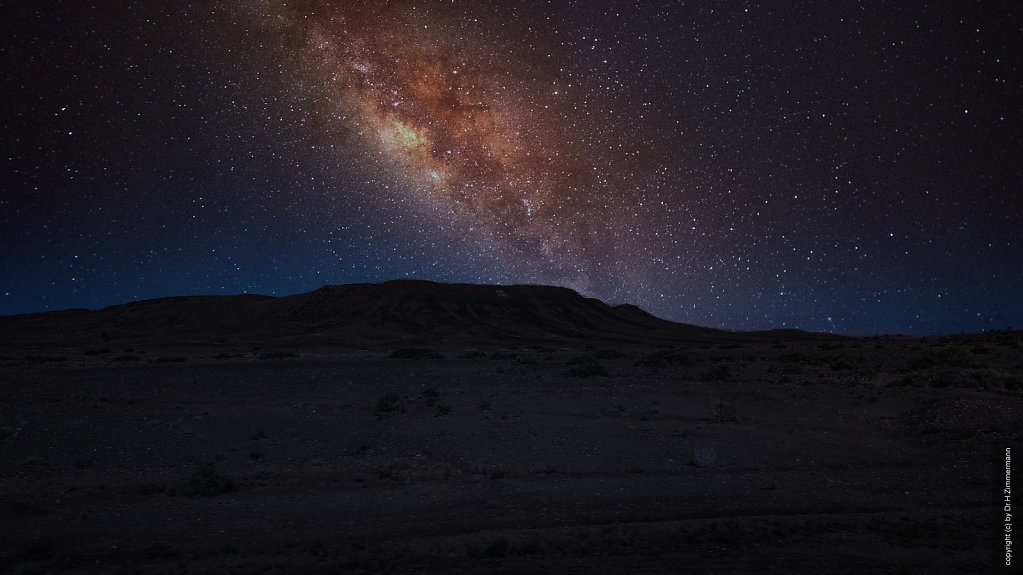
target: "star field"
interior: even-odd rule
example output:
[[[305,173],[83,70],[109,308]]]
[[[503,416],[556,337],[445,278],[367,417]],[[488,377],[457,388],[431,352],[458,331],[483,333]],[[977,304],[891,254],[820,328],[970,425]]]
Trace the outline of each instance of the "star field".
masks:
[[[1020,254],[1023,78],[1017,46],[1023,23],[1014,2],[964,2],[954,6],[904,2],[763,3],[751,2],[585,1],[472,2],[468,1],[254,0],[250,1],[103,6],[80,2],[9,6],[3,52],[3,184],[0,195],[0,314],[107,305],[168,295],[255,293],[286,295],[333,284],[412,277],[440,281],[556,284],[614,303],[630,302],[668,319],[731,329],[795,328],[846,331],[955,332],[1023,325],[1023,258]]]

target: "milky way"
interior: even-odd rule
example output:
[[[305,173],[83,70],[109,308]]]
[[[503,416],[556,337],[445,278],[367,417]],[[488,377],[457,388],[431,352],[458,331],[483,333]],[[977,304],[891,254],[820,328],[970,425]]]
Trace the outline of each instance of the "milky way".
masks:
[[[293,2],[276,8],[287,22],[287,33],[299,39],[296,57],[312,68],[312,82],[327,91],[327,116],[359,133],[358,143],[368,155],[374,168],[384,166],[403,181],[412,199],[431,203],[454,216],[471,244],[494,254],[520,278],[592,291],[596,284],[614,285],[625,280],[594,272],[620,257],[613,217],[618,198],[608,192],[605,157],[591,144],[582,144],[576,131],[584,125],[583,117],[573,121],[564,109],[573,96],[572,78],[561,78],[550,56],[522,44],[510,34],[449,3]]]

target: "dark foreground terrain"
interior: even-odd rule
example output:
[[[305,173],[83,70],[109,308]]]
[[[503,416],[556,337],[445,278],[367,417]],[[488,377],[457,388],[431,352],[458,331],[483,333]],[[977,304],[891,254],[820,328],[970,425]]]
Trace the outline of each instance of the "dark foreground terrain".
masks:
[[[669,347],[457,347],[340,352],[287,349],[129,349],[124,346],[7,353],[0,372],[0,571],[15,573],[592,573],[955,573],[986,572],[992,562],[993,450],[1020,443],[1023,399],[1023,355],[1017,333],[946,338],[869,338],[841,342],[773,341]]]

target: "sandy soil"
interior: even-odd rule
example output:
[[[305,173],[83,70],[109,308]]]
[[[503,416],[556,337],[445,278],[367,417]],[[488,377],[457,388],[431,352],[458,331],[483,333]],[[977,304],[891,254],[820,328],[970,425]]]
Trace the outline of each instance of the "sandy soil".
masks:
[[[666,348],[572,349],[436,349],[444,358],[396,359],[388,351],[87,349],[8,354],[0,363],[0,570],[15,573],[547,573],[953,573],[987,572],[992,562],[994,449],[1021,445],[1023,355],[1018,341],[976,338],[866,339],[843,343],[783,342]]]

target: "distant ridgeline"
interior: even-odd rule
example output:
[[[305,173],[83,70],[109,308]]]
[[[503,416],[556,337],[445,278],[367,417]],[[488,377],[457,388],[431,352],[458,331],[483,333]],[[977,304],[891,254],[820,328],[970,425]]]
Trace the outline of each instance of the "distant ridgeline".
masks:
[[[662,344],[777,339],[816,339],[836,337],[787,329],[762,332],[729,332],[667,321],[653,316],[633,305],[611,306],[566,288],[536,285],[493,285],[447,284],[414,280],[398,280],[381,283],[327,286],[311,292],[283,297],[255,295],[170,297],[129,303],[96,310],[71,310],[0,317],[0,348],[40,348],[115,345],[205,346],[223,344],[362,347],[381,347],[410,344],[453,345],[509,345],[537,343],[581,344],[603,342]]]

